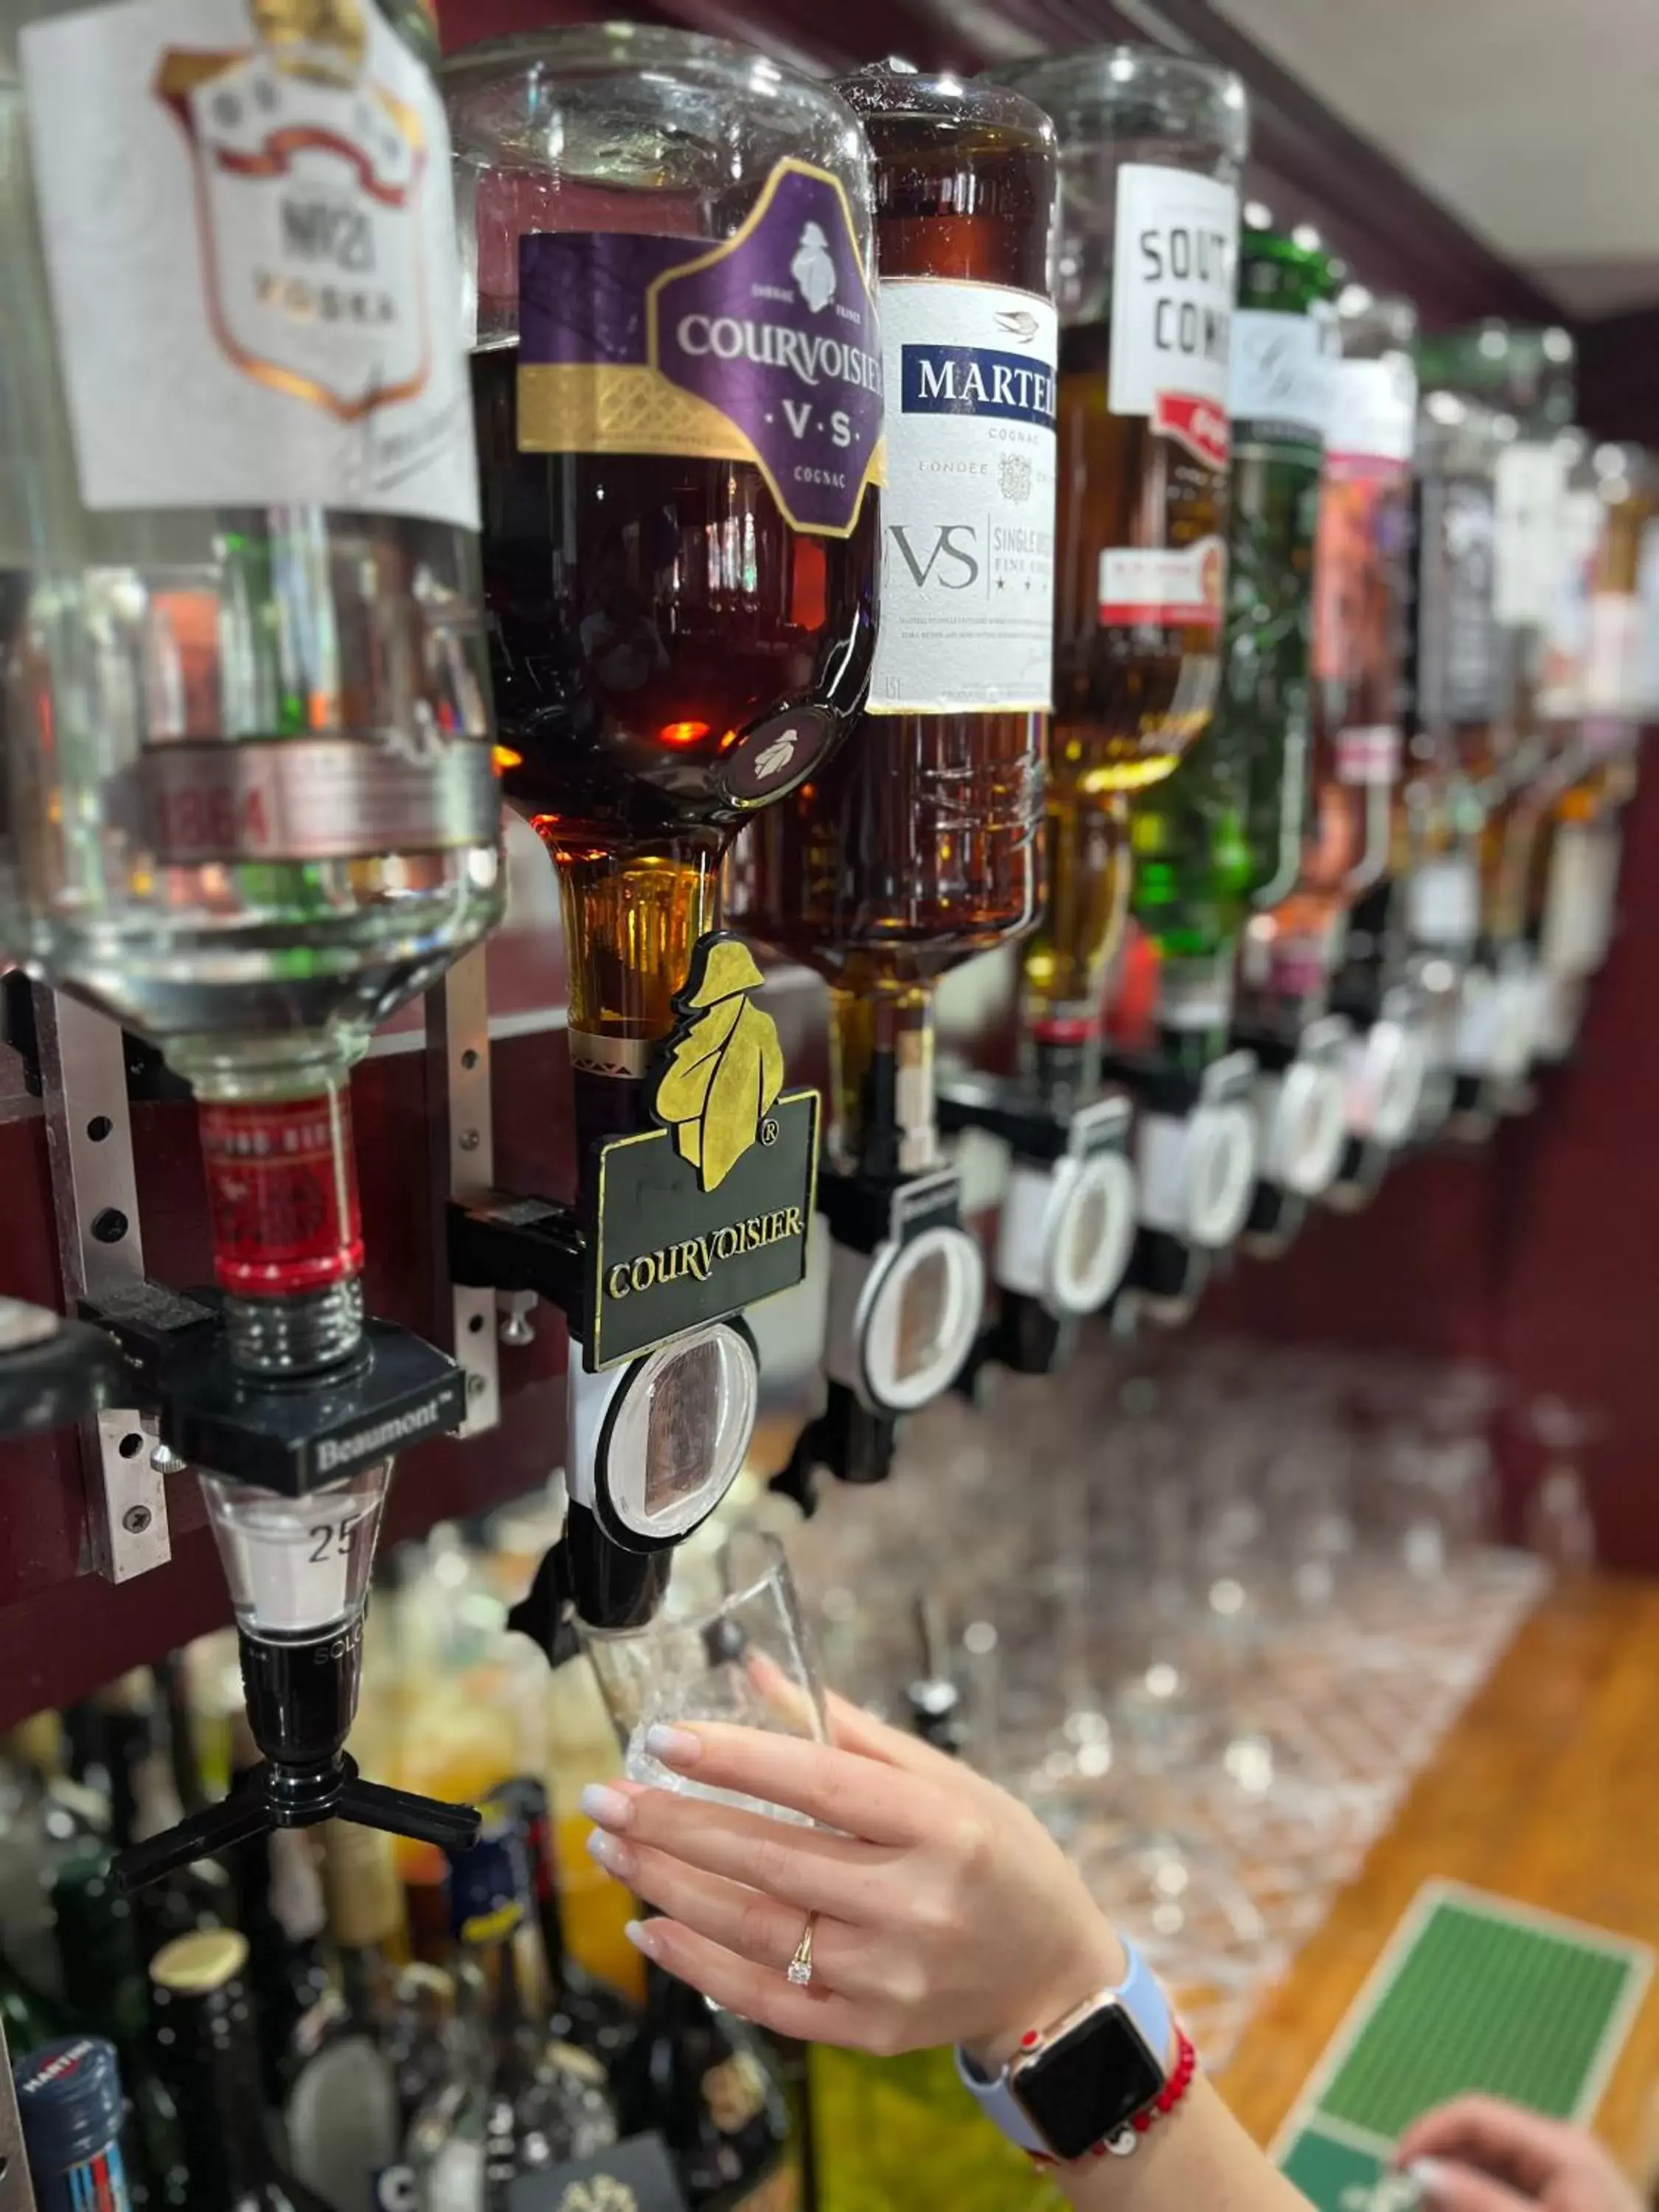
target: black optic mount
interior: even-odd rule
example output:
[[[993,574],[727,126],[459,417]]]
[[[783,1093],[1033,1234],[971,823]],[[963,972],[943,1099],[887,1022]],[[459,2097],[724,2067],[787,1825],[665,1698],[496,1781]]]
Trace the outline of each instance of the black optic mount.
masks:
[[[867,1265],[854,1310],[838,1307],[834,1250],[824,1362],[828,1389],[824,1411],[805,1426],[784,1468],[771,1479],[769,1488],[794,1500],[807,1518],[817,1510],[816,1476],[820,1470],[854,1485],[881,1481],[891,1474],[902,1413],[882,1410],[878,1395],[868,1384],[871,1314],[865,1291],[877,1290],[894,1256],[927,1231],[940,1228],[960,1230],[960,1191],[954,1171],[941,1169],[909,1176],[871,1172],[847,1173],[820,1168],[816,1200],[832,1246]]]
[[[1071,1103],[1063,1093],[1048,1094],[1019,1079],[975,1075],[955,1078],[940,1086],[936,1097],[939,1126],[950,1137],[975,1128],[1008,1146],[1012,1175],[1024,1167],[1051,1178],[1066,1159],[1089,1159],[1105,1151],[1126,1151],[1133,1110],[1127,1096],[1112,1092],[1084,1104]],[[974,1404],[983,1401],[995,1366],[1024,1374],[1049,1374],[1066,1365],[1075,1350],[1081,1314],[1055,1310],[1037,1289],[1005,1281],[1000,1246],[994,1273],[999,1294],[996,1317],[978,1335],[955,1385]]]
[[[301,1499],[407,1447],[458,1426],[465,1412],[465,1378],[451,1360],[404,1328],[369,1319],[357,1350],[341,1363],[288,1381],[250,1376],[234,1364],[215,1291],[185,1297],[145,1281],[87,1309],[120,1353],[134,1396],[158,1410],[162,1439],[177,1455],[206,1474]],[[119,1856],[116,1873],[129,1890],[276,1827],[306,1826],[335,1816],[457,1849],[471,1842],[479,1824],[477,1813],[362,1780],[343,1746],[356,1711],[361,1674],[362,1616],[311,1641],[266,1639],[240,1632],[241,1669],[251,1726],[264,1758],[225,1800]]]
[[[118,1856],[115,1870],[124,1888],[132,1891],[191,1863],[281,1827],[308,1826],[333,1817],[434,1844],[449,1851],[465,1848],[475,1839],[481,1822],[477,1811],[364,1780],[343,1746],[356,1712],[361,1677],[362,1626],[361,1616],[332,1637],[298,1644],[265,1642],[239,1632],[242,1680],[252,1733],[266,1759],[240,1779],[228,1797]]]
[[[1172,1223],[1157,1218],[1153,1211],[1158,1201],[1146,1164],[1146,1142],[1153,1120],[1188,1121],[1200,1108],[1214,1104],[1248,1103],[1255,1066],[1249,1053],[1234,1050],[1201,1067],[1191,1067],[1161,1054],[1109,1048],[1103,1056],[1103,1075],[1121,1085],[1133,1096],[1141,1118],[1141,1215],[1124,1288],[1149,1315],[1168,1326],[1186,1321],[1207,1284],[1217,1251],[1194,1241]]]
[[[507,1627],[528,1636],[556,1668],[580,1653],[577,1620],[602,1629],[620,1630],[645,1626],[659,1611],[670,1578],[673,1547],[665,1546],[648,1552],[632,1549],[606,1534],[591,1509],[572,1501],[568,1505],[564,1532],[541,1560],[528,1593],[507,1615]]]
[[[817,1477],[821,1471],[853,1484],[875,1483],[890,1476],[898,1431],[898,1419],[871,1410],[849,1383],[829,1377],[825,1408],[801,1430],[786,1466],[770,1479],[769,1489],[793,1499],[807,1519],[814,1516],[817,1505]],[[902,1190],[905,1179],[896,1175],[845,1174],[820,1166],[816,1201],[831,1240],[862,1255],[872,1255],[890,1235],[895,1198]]]
[[[459,1426],[465,1409],[465,1379],[452,1360],[404,1328],[371,1317],[356,1351],[342,1363],[290,1379],[252,1376],[234,1362],[214,1290],[182,1295],[146,1281],[82,1309],[115,1342],[140,1402],[158,1408],[162,1441],[182,1460],[216,1474],[295,1498],[340,1482],[362,1468]]]
[[[103,1331],[17,1300],[0,1296],[0,1438],[37,1434],[90,1417],[112,1399],[121,1366],[114,1347]]]
[[[532,1292],[561,1310],[573,1331],[586,1340],[588,1332],[586,1274],[587,1234],[573,1207],[537,1197],[496,1197],[473,1206],[453,1201],[448,1207],[448,1253],[451,1279],[459,1285],[508,1292]]]

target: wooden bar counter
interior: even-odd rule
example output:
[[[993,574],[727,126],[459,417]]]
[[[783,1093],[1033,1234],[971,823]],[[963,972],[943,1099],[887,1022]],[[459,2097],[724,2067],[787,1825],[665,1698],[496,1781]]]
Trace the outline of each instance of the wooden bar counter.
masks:
[[[1320,1929],[1259,2008],[1221,2083],[1234,2109],[1261,2142],[1269,2142],[1421,1883],[1435,1876],[1454,1879],[1659,1947],[1659,1583],[1597,1577],[1547,1595],[1521,1631]],[[1650,2177],[1659,2161],[1659,1982],[1655,1982],[1600,2106],[1596,2129],[1634,2175]]]

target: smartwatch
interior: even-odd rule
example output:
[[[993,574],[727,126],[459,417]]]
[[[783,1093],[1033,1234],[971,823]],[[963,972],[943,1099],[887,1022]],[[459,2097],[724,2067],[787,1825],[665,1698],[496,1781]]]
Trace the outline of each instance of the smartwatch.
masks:
[[[1072,2162],[1127,2130],[1137,2114],[1152,2106],[1166,2087],[1172,2024],[1170,2007],[1160,1984],[1135,1948],[1125,1940],[1127,1972],[1121,1984],[1090,1998],[1046,2031],[1029,2039],[998,2075],[988,2078],[959,2047],[956,2057],[960,2077],[987,2116],[1020,2148],[1063,2162]]]

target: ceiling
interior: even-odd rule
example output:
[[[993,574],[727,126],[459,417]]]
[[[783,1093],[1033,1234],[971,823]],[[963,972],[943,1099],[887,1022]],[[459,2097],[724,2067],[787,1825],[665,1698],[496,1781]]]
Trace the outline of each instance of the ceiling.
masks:
[[[1364,134],[1499,254],[1527,272],[1572,317],[1593,316],[1659,301],[1659,8],[1654,0],[1212,0],[1218,12],[1294,74],[1352,127]]]

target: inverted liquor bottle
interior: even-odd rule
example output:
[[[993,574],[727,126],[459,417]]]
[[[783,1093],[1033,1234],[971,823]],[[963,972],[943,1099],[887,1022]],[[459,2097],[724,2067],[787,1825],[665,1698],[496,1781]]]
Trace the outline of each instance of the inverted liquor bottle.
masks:
[[[1459,974],[1459,1010],[1451,1063],[1459,1133],[1481,1133],[1504,1098],[1516,1093],[1530,1061],[1536,996],[1520,954],[1483,939],[1480,862],[1486,836],[1517,774],[1518,744],[1504,697],[1496,595],[1496,488],[1498,459],[1515,434],[1514,421],[1455,392],[1426,391],[1419,411],[1415,483],[1417,569],[1413,629],[1412,708],[1395,840],[1405,855],[1404,924],[1409,945]]]
[[[952,1380],[978,1322],[983,1279],[976,1247],[956,1223],[955,1181],[944,1174],[934,1104],[933,988],[939,976],[1030,927],[1037,914],[1044,729],[1051,686],[1055,316],[1051,295],[1059,157],[1048,118],[1016,92],[917,73],[890,62],[842,81],[840,89],[863,120],[872,153],[890,451],[882,543],[882,619],[868,708],[854,739],[810,781],[755,822],[735,855],[733,911],[745,929],[817,970],[831,985],[831,1122],[819,1195],[833,1234],[825,1462],[853,1480],[885,1472],[893,1413],[919,1406]],[[856,1310],[866,1315],[860,1342],[841,1340]],[[886,1251],[885,1289],[873,1280]]]
[[[43,978],[157,1042],[198,1094],[222,1318],[182,1304],[129,1329],[124,1346],[162,1401],[164,1440],[199,1468],[233,1584],[262,1747],[341,1785],[351,1689],[349,1633],[325,1665],[319,1641],[350,1618],[335,1601],[372,1540],[392,1443],[454,1424],[460,1386],[452,1364],[405,1333],[365,1322],[347,1079],[375,1024],[480,936],[499,914],[501,886],[476,547],[477,495],[457,308],[459,284],[442,113],[426,65],[378,7],[157,7],[124,1],[95,21],[21,0],[0,27],[0,242],[29,342],[0,362],[0,601],[12,680],[3,704],[9,865],[0,864],[0,939]],[[117,143],[156,250],[138,256],[85,149]],[[322,1375],[330,1389],[273,1400],[267,1386]],[[161,1872],[172,1846],[155,1838],[125,1863]],[[185,1859],[227,1832],[205,1815]]]
[[[1555,799],[1565,787],[1558,742],[1566,726],[1551,722],[1541,711],[1545,650],[1563,550],[1565,497],[1576,446],[1570,427],[1576,401],[1574,344],[1564,328],[1522,328],[1492,319],[1471,329],[1424,341],[1419,346],[1419,371],[1426,388],[1474,398],[1513,419],[1516,432],[1498,453],[1493,489],[1493,609],[1498,662],[1497,714],[1507,738],[1505,771],[1481,836],[1481,933],[1501,952],[1524,945],[1528,887],[1534,853]]]
[[[1564,501],[1563,556],[1547,641],[1543,710],[1553,738],[1548,817],[1533,848],[1527,894],[1530,930],[1549,990],[1543,1056],[1565,1058],[1576,1035],[1588,980],[1605,957],[1611,940],[1622,843],[1621,810],[1635,787],[1637,728],[1652,713],[1655,551],[1659,544],[1653,458],[1634,447],[1607,445],[1580,451]]]
[[[1334,330],[1332,265],[1314,236],[1275,231],[1265,208],[1245,209],[1232,344],[1228,599],[1221,690],[1212,720],[1176,773],[1133,805],[1134,915],[1159,951],[1160,1028],[1224,1042],[1231,1010],[1231,976],[1237,936],[1253,905],[1273,906],[1297,875],[1310,768],[1309,673],[1314,538]]]
[[[747,1299],[800,1279],[811,1184],[811,1099],[782,1096],[782,1058],[751,956],[717,932],[721,857],[739,823],[821,769],[864,701],[873,641],[882,410],[866,147],[852,116],[830,91],[724,41],[630,25],[572,28],[487,44],[453,58],[446,71],[477,312],[473,374],[483,491],[485,577],[506,790],[550,852],[562,890],[580,1167],[576,1213],[556,1223],[571,1266],[523,1279],[562,1304],[572,1326],[569,1567],[588,1618],[627,1619],[659,1598],[671,1546],[710,1510],[741,1464],[757,1395],[753,1346],[735,1318]],[[600,1147],[628,1136],[658,1136],[665,1173],[647,1194],[629,1180],[647,1153]],[[738,1202],[767,1165],[796,1174],[792,1201]],[[479,1255],[470,1280],[500,1283],[507,1261]]]
[[[839,88],[862,118],[874,158],[877,254],[889,399],[889,473],[882,538],[881,625],[868,707],[855,738],[805,787],[756,821],[738,855],[734,919],[830,981],[836,1070],[829,1154],[841,1171],[918,1172],[938,1165],[931,1062],[931,986],[939,975],[1030,927],[1037,911],[1043,734],[1051,673],[1054,329],[1051,273],[1059,159],[1048,120],[1019,95],[884,65],[843,80]]]
[[[855,126],[833,95],[734,46],[684,34],[616,25],[493,42],[454,57],[445,72],[464,202],[474,211],[477,320],[473,373],[485,514],[485,580],[507,797],[535,826],[557,866],[566,919],[573,1054],[582,1133],[607,1134],[629,1111],[610,1097],[620,1079],[637,1083],[671,1027],[695,943],[716,923],[720,858],[744,817],[799,783],[839,740],[866,690],[872,641],[881,385],[867,285],[869,190]],[[833,335],[815,386],[789,371],[801,344]],[[758,284],[781,294],[771,323],[744,325]]]
[[[1063,153],[1054,707],[1047,809],[1048,909],[1024,955],[1025,1025],[1038,1078],[1086,1094],[1097,1063],[1100,1003],[1127,908],[1131,860],[1127,826],[1131,799],[1168,775],[1207,723],[1218,691],[1224,594],[1229,342],[1237,236],[1237,179],[1248,140],[1244,90],[1231,73],[1152,50],[1121,47],[1009,65],[997,71],[1054,115]]]
[[[1343,957],[1347,915],[1356,902],[1374,894],[1371,936],[1380,946],[1386,935],[1393,794],[1401,774],[1404,676],[1411,583],[1411,472],[1416,418],[1416,383],[1410,350],[1417,319],[1410,303],[1350,287],[1338,301],[1340,356],[1334,366],[1316,540],[1312,658],[1314,758],[1311,808],[1299,882],[1272,916],[1269,987],[1274,997],[1317,1010]]]
[[[326,9],[301,32],[279,9],[118,9],[96,25],[19,0],[0,25],[0,130],[8,143],[0,239],[27,346],[9,348],[1,370],[0,568],[7,658],[27,678],[7,689],[5,773],[15,869],[0,872],[0,940],[46,976],[157,1042],[204,1098],[281,1098],[335,1088],[375,1024],[495,921],[501,891],[476,554],[477,489],[452,297],[457,276],[441,114],[427,70],[376,8]],[[118,138],[165,250],[136,258],[82,153]],[[282,166],[258,167],[265,137],[299,132],[350,146],[351,160],[315,155],[284,204]],[[274,270],[248,265],[255,231],[279,241]],[[370,109],[400,119],[376,134]]]

